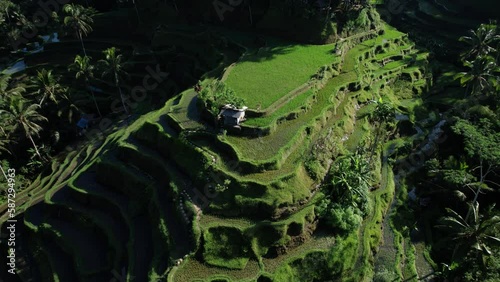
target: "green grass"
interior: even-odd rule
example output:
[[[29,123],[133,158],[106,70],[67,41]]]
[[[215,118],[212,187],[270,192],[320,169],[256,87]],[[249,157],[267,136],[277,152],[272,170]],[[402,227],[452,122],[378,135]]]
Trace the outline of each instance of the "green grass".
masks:
[[[314,128],[313,132],[321,128],[320,124],[324,123],[323,119],[328,112],[334,110],[334,106],[331,102],[332,98],[341,86],[346,86],[348,83],[356,81],[357,74],[353,71],[356,64],[353,58],[357,58],[358,54],[369,51],[383,42],[382,37],[402,38],[403,34],[388,28],[385,35],[370,40],[362,46],[351,49],[347,54],[346,61],[351,63],[351,70],[348,68],[343,68],[343,73],[329,81],[317,94],[317,101],[312,105],[310,110],[300,115],[296,119],[283,121],[272,134],[255,138],[249,138],[233,136],[228,136],[220,140],[232,146],[237,154],[239,160],[247,160],[266,161],[278,157],[288,150],[296,150],[308,145],[300,143],[298,148],[289,147],[293,145],[301,142],[296,138],[308,125]],[[363,135],[363,127],[358,127],[358,131],[356,131],[352,142],[358,143]],[[258,179],[265,174],[272,175],[269,172],[248,175],[255,179]],[[284,163],[285,167],[289,161],[294,159],[289,157]],[[285,190],[285,198],[289,192]],[[275,195],[276,191],[268,191]],[[244,204],[244,202],[239,201],[238,204]],[[342,111],[338,114],[342,117]],[[342,122],[346,125],[346,121]]]
[[[409,237],[406,237],[404,243],[405,241],[405,261],[403,271],[405,280],[407,281],[419,281],[418,276],[416,265],[416,250]]]
[[[253,201],[259,201],[266,204],[266,206],[275,208],[281,204],[291,204],[303,198],[309,194],[309,188],[313,185],[307,179],[307,174],[297,174],[297,165],[286,169],[286,174],[281,174],[278,178],[270,179],[266,184],[265,179],[253,179],[242,178],[237,174],[233,173],[230,168],[224,169],[224,165],[217,168],[223,169],[219,177],[225,179],[229,179],[234,183],[234,187],[218,197],[217,202],[224,203],[227,199],[231,203],[231,199],[237,195],[248,197],[247,204]],[[193,171],[188,168],[201,166],[200,159],[204,159],[211,160],[203,146],[200,147],[188,148],[176,139],[167,137],[158,124],[146,123],[147,126],[140,130],[135,136],[146,141],[145,145],[149,145],[160,152],[164,157],[168,157],[187,173],[195,177],[199,171]],[[293,182],[295,188],[292,194],[289,189],[282,189],[287,186],[283,181],[287,182],[291,180],[296,182]],[[225,206],[220,209],[225,210],[229,207]],[[299,176],[293,180],[295,175]],[[188,158],[185,153],[189,154]],[[275,173],[274,170],[269,172]],[[305,179],[302,179],[303,175]]]
[[[109,205],[114,205],[119,210],[121,217],[129,228],[129,241],[134,243],[127,244],[126,251],[128,254],[128,259],[130,267],[128,274],[134,273],[135,265],[135,248],[142,248],[141,244],[145,241],[139,240],[136,241],[137,227],[138,221],[133,221],[132,218],[137,214],[138,206],[133,200],[129,200],[129,198],[125,197],[123,193],[118,193],[111,190],[113,189],[106,189],[105,186],[101,186],[90,189],[86,186],[84,190],[76,186],[75,180],[79,177],[89,177],[82,175],[87,171],[83,170],[78,173],[75,176],[69,184],[70,189],[73,189],[79,192],[105,201],[109,203]],[[89,171],[92,168],[88,168]]]
[[[55,243],[53,238],[45,236],[42,238],[36,238],[35,240],[40,248],[40,252],[34,255],[42,277],[48,279],[47,281],[53,281],[55,282],[71,280],[77,276],[74,267],[74,263],[71,257],[67,254]]]
[[[402,34],[392,29],[387,28],[386,34],[371,40],[366,44],[359,48],[357,46],[350,51],[346,58],[346,64],[351,66],[343,68],[343,74],[331,80],[318,94],[317,102],[313,104],[308,112],[301,114],[298,118],[281,123],[272,134],[255,138],[244,138],[232,136],[227,136],[224,141],[230,144],[235,150],[240,160],[268,161],[276,157],[276,152],[281,155],[290,150],[293,142],[297,142],[297,132],[301,132],[300,128],[305,128],[306,124],[311,123],[311,120],[318,118],[327,106],[331,95],[334,94],[339,87],[350,82],[356,81],[356,75],[353,71],[355,66],[354,62],[359,53],[368,51],[376,45],[384,42],[380,37],[389,38],[400,38]],[[247,121],[247,125],[261,125],[268,124],[274,120],[276,116],[284,115],[290,110],[299,106],[309,93],[303,93],[274,114],[260,119],[256,119]],[[261,65],[277,60],[279,61],[279,57],[288,55],[277,55],[277,56],[261,63]],[[230,73],[229,79],[231,78],[234,73]],[[243,78],[241,81],[246,82]],[[237,70],[237,66],[233,71]]]
[[[244,269],[251,256],[251,251],[246,237],[245,237],[240,229],[234,227],[224,226],[215,226],[204,230],[203,235],[204,240],[203,251],[203,259],[209,264],[213,266],[223,267],[231,269]]]
[[[309,240],[297,247],[288,250],[286,254],[277,257],[272,259],[263,257],[260,269],[257,261],[253,259],[249,260],[245,268],[240,270],[209,266],[191,258],[178,269],[174,269],[173,274],[169,277],[174,277],[174,281],[195,281],[192,279],[200,279],[200,281],[210,281],[215,278],[225,278],[231,281],[255,281],[256,276],[264,270],[269,273],[274,272],[279,268],[295,260],[300,259],[312,252],[325,251],[334,245],[335,241],[331,235],[327,234],[315,235]],[[313,217],[312,213],[314,209],[313,204],[303,209],[284,220],[275,222],[269,222],[265,221],[252,225],[254,223],[245,219],[232,219],[203,215],[201,222],[205,227],[215,227],[223,225],[227,225],[232,226],[238,229],[245,228],[244,235],[257,241],[251,244],[257,244],[256,248],[262,248],[262,251],[266,250],[266,246],[274,244],[286,243],[287,234],[288,230],[292,224],[299,224],[299,226],[311,221]],[[269,232],[275,232],[280,235],[274,239]]]
[[[373,260],[373,255],[380,243],[382,235],[381,225],[383,220],[384,215],[389,205],[389,200],[392,196],[394,192],[394,186],[392,169],[385,164],[382,169],[381,184],[381,188],[370,194],[371,209],[371,213],[362,225],[359,232],[358,237],[361,243],[358,249],[358,255],[356,267],[354,271],[356,277],[360,280],[373,276],[373,270],[371,267]]]
[[[97,273],[103,270],[108,269],[110,265],[105,256],[106,252],[106,246],[102,244],[102,242],[95,232],[91,237],[92,232],[93,231],[87,228],[81,228],[82,224],[72,225],[65,224],[61,221],[52,219],[48,222],[42,223],[40,227],[41,232],[44,232],[52,234],[58,243],[65,252],[71,254],[74,258],[77,270],[81,274],[86,274]],[[74,240],[78,240],[79,244],[74,244]]]
[[[278,128],[273,134],[267,135],[257,138],[249,138],[234,136],[227,136],[226,140],[230,145],[234,147],[236,151],[240,153],[241,159],[247,159],[259,161],[262,161],[270,159],[276,156],[278,152],[282,151],[286,147],[291,147],[290,141],[295,137],[304,133],[300,128],[304,126],[303,118],[298,118],[293,120],[287,121],[282,124]],[[302,116],[308,116],[307,114]]]
[[[331,80],[326,87],[319,91],[317,100],[307,112],[295,119],[282,122],[272,134],[256,138],[244,138],[233,136],[228,136],[227,141],[239,152],[243,158],[260,160],[272,158],[276,153],[281,151],[286,145],[291,146],[291,143],[296,136],[303,133],[308,124],[314,123],[319,116],[328,108],[334,107],[329,101],[331,95],[335,95],[338,85],[343,82],[344,76],[341,75]]]
[[[395,187],[394,180],[394,176],[391,168],[386,165],[382,167],[383,172],[382,173],[381,187],[378,191],[374,192],[374,212],[375,214],[372,222],[367,226],[370,243],[370,249],[373,250],[377,248],[380,242],[382,234],[381,235],[380,224],[383,220],[383,218],[389,206],[390,202],[394,194]]]
[[[314,183],[307,174],[303,166],[298,164],[302,154],[300,150],[295,150],[289,160],[278,170],[271,170],[259,173],[254,173],[246,175],[239,175],[233,171],[230,167],[219,167],[222,173],[232,180],[235,185],[224,193],[211,207],[223,212],[229,209],[241,210],[246,213],[251,211],[249,207],[255,207],[257,210],[252,209],[252,213],[260,210],[261,215],[263,213],[262,206],[259,209],[258,205],[263,205],[274,210],[279,206],[287,206],[295,204],[299,201],[309,196]],[[228,206],[228,201],[233,204]]]
[[[384,40],[389,40],[393,38],[400,38],[403,34],[391,28],[387,28],[384,35],[364,42],[360,44],[348,51],[342,70],[343,73],[332,79],[318,92],[316,101],[308,112],[301,115],[296,119],[281,123],[273,134],[256,139],[245,138],[229,136],[228,140],[242,155],[242,157],[250,159],[264,159],[269,158],[282,148],[299,130],[303,126],[320,115],[329,105],[330,96],[335,94],[340,87],[349,83],[357,81],[357,76],[354,71],[357,64],[356,59],[359,55],[381,44]],[[238,79],[245,81],[244,77]]]
[[[75,196],[63,196],[53,203],[63,209],[70,207],[72,211],[76,212],[84,216],[91,218],[96,227],[100,228],[106,236],[109,247],[114,250],[114,264],[117,268],[118,259],[122,257],[123,251],[120,244],[126,240],[120,225],[117,221],[117,216],[113,216],[109,211],[105,210],[105,206],[101,207],[97,207],[97,205],[85,205],[74,200]],[[84,197],[84,195],[80,193],[79,197]]]
[[[390,223],[394,231],[395,239],[395,243],[397,251],[396,261],[401,267],[397,269],[400,276],[403,277],[409,281],[417,281],[418,277],[416,255],[417,250],[410,237],[410,232],[412,227],[415,223],[413,212],[407,205],[408,197],[408,187],[406,182],[402,181],[399,189],[396,195],[397,203],[397,209],[391,214]],[[424,248],[423,243],[419,242],[418,244],[424,260],[425,260],[428,253]],[[432,260],[428,260],[430,265],[428,267],[430,268],[436,265]]]
[[[415,46],[412,44],[405,44],[407,45],[398,46],[396,50],[392,50],[388,52],[377,54],[375,57],[376,60],[380,61],[384,59],[388,59],[396,56],[400,56],[404,55],[401,53],[412,49]]]
[[[332,267],[332,271],[339,277],[344,277],[348,281],[358,281],[353,277],[353,273],[355,270],[355,266],[358,246],[360,243],[357,236],[357,232],[353,232],[345,237],[336,237],[336,243],[331,250],[329,254],[329,263]]]
[[[184,129],[199,129],[203,128],[203,124],[199,123],[200,117],[196,104],[195,99],[197,93],[190,89],[183,92],[180,96],[179,104],[171,106],[170,111],[170,115],[179,126]]]
[[[310,281],[320,281],[328,277],[330,273],[326,273],[329,271],[328,266],[328,252],[324,250],[312,250],[292,260],[278,268],[274,274],[274,281],[287,281],[300,282],[305,280]]]
[[[258,261],[253,260],[249,260],[245,268],[240,270],[238,269],[230,269],[210,266],[193,258],[190,258],[182,264],[179,268],[175,268],[171,275],[168,276],[172,278],[167,281],[185,282],[200,281],[210,281],[214,277],[223,277],[232,281],[255,281],[260,272]]]
[[[262,49],[258,52],[244,55],[241,61],[231,71],[226,81],[227,85],[233,89],[237,95],[245,99],[247,106],[253,109],[257,109],[260,104],[260,109],[265,109],[283,96],[306,82],[318,71],[321,66],[333,63],[335,55],[331,54],[335,44],[321,45],[292,45],[286,42],[276,40],[268,43],[267,49]]]
[[[367,119],[363,118],[364,119],[359,119],[356,121],[355,128],[352,134],[350,135],[348,140],[346,141],[344,146],[350,151],[355,151],[358,145],[369,135],[370,131],[369,123]]]
[[[315,250],[328,250],[334,246],[338,242],[332,233],[330,234],[321,232],[313,235],[310,239],[295,248],[288,250],[287,253],[282,255],[275,258],[263,258],[262,261],[264,265],[264,269],[268,272],[273,273],[278,269],[289,262],[299,257],[303,257],[305,253]]]
[[[303,133],[307,125],[315,123],[316,119],[320,118],[323,112],[324,114],[327,108],[331,108],[334,106],[329,101],[332,95],[335,95],[338,87],[343,81],[344,76],[342,75],[333,79],[321,90],[317,93],[317,100],[307,112],[302,114],[298,118],[290,120],[283,121],[272,134],[256,138],[245,138],[234,136],[228,136],[226,140],[239,152],[242,158],[259,160],[263,160],[271,158],[278,152],[282,151],[285,146],[291,146],[293,142],[298,140],[297,136]]]
[[[286,166],[279,170],[275,170],[257,173],[242,177],[232,175],[240,184],[236,189],[227,191],[234,197],[236,206],[233,208],[240,209],[243,207],[249,207],[260,203],[274,210],[280,206],[288,206],[296,204],[299,201],[309,196],[314,183],[309,177],[303,167],[295,163],[287,162]],[[221,206],[221,210],[224,210],[224,204],[220,202]],[[265,212],[260,207],[261,213]]]
[[[304,111],[303,107],[306,107],[314,93],[314,92],[311,88],[305,92],[299,95],[291,100],[269,115],[264,115],[263,117],[255,118],[248,119],[244,124],[250,126],[263,127],[268,126],[275,122],[279,119],[288,116],[291,112],[296,112],[300,113]]]
[[[204,232],[205,251],[211,254],[210,258],[216,261],[225,255],[220,251],[227,247],[232,253],[236,252],[241,255],[241,251],[245,250],[246,257],[256,257],[260,259],[265,255],[270,247],[286,245],[290,240],[292,236],[297,236],[304,233],[306,227],[315,219],[314,210],[315,198],[309,204],[297,212],[282,220],[272,222],[268,221],[250,221],[246,219],[238,219],[203,215],[200,224]],[[231,234],[230,239],[226,236],[223,248],[220,241],[223,237],[219,233],[224,233]],[[212,250],[217,247],[218,253]],[[216,236],[214,234],[220,235]]]

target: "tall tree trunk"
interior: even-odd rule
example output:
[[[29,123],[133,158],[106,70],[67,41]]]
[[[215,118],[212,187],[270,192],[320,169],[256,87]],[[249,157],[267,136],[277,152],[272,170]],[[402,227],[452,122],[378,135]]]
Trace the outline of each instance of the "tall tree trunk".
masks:
[[[500,41],[497,45],[497,53],[496,60],[497,64],[499,64],[500,66],[500,59],[499,61],[500,57],[500,50],[499,52],[500,48]]]
[[[133,0],[134,7],[137,15],[138,21],[139,25],[140,24],[142,23],[139,12],[137,6],[135,2],[135,0]]]
[[[34,148],[36,153],[41,160],[44,161],[44,160],[39,152],[39,151],[36,144],[35,143],[31,135],[27,134],[27,135],[31,142]]]
[[[480,159],[480,167],[479,165],[480,171],[480,183],[478,188],[476,192],[475,193],[472,205],[475,205],[477,201],[478,197],[481,192],[481,186],[482,186],[484,182],[483,165],[483,161],[484,160]],[[468,218],[469,218],[471,213],[472,207],[469,207],[465,220],[467,223]]]
[[[466,98],[468,94],[470,87],[470,85],[472,84],[468,83],[464,94],[464,98]]]
[[[247,4],[249,12],[250,22],[251,26],[253,26],[253,18],[251,6],[251,1],[249,0],[247,0]]]
[[[41,107],[45,99],[46,95],[43,95],[41,101],[40,99],[39,106]]]
[[[178,13],[178,8],[176,2],[176,0],[171,1],[173,2],[175,10],[176,10],[176,13]]]
[[[6,146],[8,147],[7,151],[10,152],[10,153],[17,161],[17,156],[13,153],[14,151],[12,147],[12,144],[9,142],[8,141]],[[7,134],[3,128],[3,127],[0,126],[0,131],[1,129],[2,134],[8,138],[10,138],[8,134]]]
[[[8,178],[4,170],[2,165],[1,164],[0,162],[0,169],[2,173],[5,178],[6,182]]]
[[[86,85],[87,83],[87,89],[88,87],[91,93],[92,97],[92,98],[98,112],[100,118],[101,116],[102,118],[102,115],[98,105],[95,98],[94,92],[90,87],[89,83],[87,81]]]
[[[483,164],[483,160],[481,157],[479,166],[480,170],[480,178],[479,185],[478,189],[474,192],[474,198],[472,202],[472,204],[469,208],[465,218],[464,220],[467,224],[473,208],[477,202],[478,197],[481,192],[481,188],[485,180],[485,176],[489,173],[488,172],[484,173]],[[452,254],[451,261],[453,262],[459,247],[458,244],[454,249],[453,253]],[[489,171],[489,170],[490,169],[486,170]]]
[[[6,14],[6,15],[9,25],[11,25],[11,23],[10,16],[8,11],[8,7],[7,6],[5,10]]]
[[[127,109],[125,104],[124,99],[121,88],[120,88],[119,84],[116,84],[117,88],[118,88],[122,104],[123,107],[126,113],[129,114],[128,110]]]
[[[383,122],[381,123],[379,123],[379,128],[378,126],[377,131],[376,133],[374,142],[372,146],[372,148],[370,154],[369,160],[370,166],[372,163],[374,154],[375,154],[376,149],[378,146],[379,138],[381,134],[383,124],[384,125],[385,125]]]
[[[78,30],[79,39],[80,39],[82,47],[85,57],[87,57],[87,55],[86,50],[84,45],[83,40],[81,33],[81,32],[82,31]]]

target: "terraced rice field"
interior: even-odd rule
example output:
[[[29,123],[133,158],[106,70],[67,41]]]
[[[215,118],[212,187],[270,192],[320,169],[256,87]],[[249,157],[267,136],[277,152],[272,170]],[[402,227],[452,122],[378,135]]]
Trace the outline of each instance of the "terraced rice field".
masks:
[[[414,52],[405,35],[387,26],[383,35],[371,31],[363,41],[348,50],[341,56],[332,54],[334,44],[318,46],[289,44],[278,40],[268,40],[268,45],[258,50],[250,49],[238,59],[234,67],[227,69],[226,83],[254,109],[266,110],[275,106],[267,115],[247,121],[244,125],[260,129],[272,126],[271,130],[258,136],[241,134],[222,134],[203,119],[196,102],[196,93],[189,89],[172,98],[160,109],[147,114],[109,136],[96,152],[86,148],[68,157],[61,165],[55,164],[51,177],[37,181],[33,190],[40,199],[25,213],[24,222],[36,242],[55,251],[44,253],[51,270],[40,271],[40,276],[51,276],[60,281],[72,281],[78,278],[90,281],[107,281],[114,278],[112,270],[125,272],[129,280],[145,281],[158,278],[179,281],[247,280],[254,281],[261,275],[285,271],[290,264],[298,262],[312,252],[322,254],[335,244],[334,236],[316,232],[315,206],[319,198],[317,191],[320,183],[310,176],[303,162],[323,131],[334,131],[338,136],[331,137],[346,141],[346,147],[355,148],[369,131],[366,121],[357,120],[358,105],[366,102],[368,94],[376,95],[389,80],[400,78],[404,72],[418,73],[426,55]],[[341,71],[316,90],[306,85],[321,67],[341,62]],[[381,65],[370,93],[361,86],[360,77],[367,63]],[[359,251],[364,263],[370,248],[365,241]],[[232,55],[221,58],[216,70],[226,68]],[[189,46],[195,48],[196,41],[188,36]],[[289,93],[303,86],[300,90],[288,97]],[[285,119],[292,111],[296,114]],[[410,54],[417,57],[410,61]]]
[[[226,79],[226,83],[241,97],[247,102],[248,107],[255,109],[266,109],[277,100],[307,81],[318,71],[321,66],[332,64],[334,60],[333,50],[335,46],[334,44],[315,46],[317,45],[292,45],[288,43],[274,40],[269,40],[267,46],[260,49],[249,54],[245,54],[236,64]]]

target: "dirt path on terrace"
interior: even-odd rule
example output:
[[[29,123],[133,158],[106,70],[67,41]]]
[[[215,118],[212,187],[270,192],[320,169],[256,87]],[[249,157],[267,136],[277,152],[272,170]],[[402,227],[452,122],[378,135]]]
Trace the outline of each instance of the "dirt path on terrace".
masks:
[[[364,239],[366,235],[366,229],[368,224],[374,220],[376,211],[374,209],[371,214],[363,221],[358,233],[358,241],[359,243],[357,251],[357,260],[355,264],[355,268],[360,268],[366,261],[365,259],[370,260],[364,257],[364,253],[366,252],[364,244]],[[387,160],[385,157],[382,161],[382,178],[381,176],[382,182],[385,178],[385,183],[381,183],[381,187],[375,191],[371,193],[370,198],[373,204],[372,206],[375,207],[377,206],[377,201],[381,200],[377,197],[381,194],[385,193],[387,189],[388,185],[388,170],[390,169],[387,164]],[[387,211],[383,211],[384,218],[387,218]]]
[[[235,63],[233,63],[227,67],[222,76],[220,80],[220,81],[224,82],[228,77],[233,68],[236,67],[237,63],[236,61]]]
[[[388,209],[384,217],[382,224],[382,242],[376,255],[375,256],[375,272],[381,271],[385,269],[389,271],[395,271],[394,267],[396,262],[396,255],[397,251],[394,243],[395,237],[394,233],[390,225],[390,216],[394,210],[396,206],[396,202],[393,197],[390,204]],[[395,191],[397,188],[396,180],[397,181],[395,176]]]
[[[270,115],[276,111],[291,100],[295,98],[299,95],[304,93],[309,90],[311,86],[309,82],[306,82],[295,89],[282,96],[281,98],[276,101],[264,110],[266,116]],[[235,62],[228,66],[223,75],[222,76],[221,81],[225,81],[229,75],[232,70],[236,67],[238,62]]]
[[[269,106],[266,110],[269,109],[264,115],[269,116],[282,107],[287,103],[294,99],[298,96],[308,91],[311,87],[311,86],[308,82],[301,85],[288,93]]]
[[[402,278],[408,280],[414,279],[416,277],[404,277],[406,264],[406,255],[408,247],[408,243],[407,239],[411,239],[410,242],[415,248],[415,268],[416,266],[419,281],[434,281],[434,270],[431,265],[424,256],[425,241],[424,243],[421,238],[410,238],[404,237],[402,244],[402,257],[399,267],[403,276]],[[390,217],[386,215],[382,224],[383,230],[383,244],[375,258],[376,258],[375,263],[376,270],[380,270],[380,267],[387,266],[395,266],[397,251],[394,242],[394,233],[389,224]],[[442,120],[434,126],[433,130],[428,135],[425,141],[422,143],[421,148],[418,152],[415,152],[411,155],[425,155],[425,152],[431,149],[436,140],[440,138],[441,127],[446,123]],[[394,177],[395,191],[401,190],[401,178],[418,170],[423,165],[415,164],[408,168],[406,168],[406,171],[398,171]],[[387,215],[390,215],[396,207],[396,201],[392,200]],[[391,270],[386,267],[387,270]]]

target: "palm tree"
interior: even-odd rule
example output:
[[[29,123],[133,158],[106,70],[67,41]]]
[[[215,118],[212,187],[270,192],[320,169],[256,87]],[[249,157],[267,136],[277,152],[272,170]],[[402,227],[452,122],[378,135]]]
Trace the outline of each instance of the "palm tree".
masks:
[[[479,203],[475,202],[474,204],[469,204],[469,210],[471,211],[472,217],[464,218],[452,209],[446,209],[449,215],[440,219],[437,227],[449,232],[451,239],[456,242],[456,246],[452,255],[452,260],[453,262],[458,251],[466,252],[470,250],[474,250],[479,253],[490,255],[491,254],[490,245],[492,243],[496,244],[500,243],[500,239],[489,234],[493,228],[500,226],[500,217],[495,215],[490,217],[481,215],[479,213]]]
[[[0,164],[0,170],[2,173],[6,181],[7,181],[8,178],[6,173],[1,163]]]
[[[78,54],[75,58],[74,63],[69,66],[68,69],[75,72],[75,77],[78,79],[83,78],[86,86],[90,91],[95,105],[97,110],[100,117],[102,117],[101,112],[95,98],[94,91],[90,87],[90,82],[94,75],[93,70],[94,72],[94,67],[91,63],[91,58],[87,56],[82,57]]]
[[[5,152],[9,154],[12,154],[12,150],[11,145],[17,142],[11,136],[12,128],[13,130],[12,126],[7,123],[7,121],[2,119],[2,121],[0,124],[0,152]],[[5,100],[1,100],[0,108],[4,107],[5,105]]]
[[[45,101],[49,100],[56,104],[59,102],[59,98],[62,94],[68,90],[59,83],[60,77],[52,74],[52,70],[48,70],[44,68],[37,72],[37,76],[33,79],[33,86],[37,89],[37,94],[41,96],[39,106],[42,107]]]
[[[479,56],[473,62],[468,61],[464,61],[464,65],[470,69],[466,72],[461,72],[456,74],[454,78],[459,79],[462,86],[466,86],[466,96],[470,89],[472,87],[471,95],[478,95],[485,90],[489,93],[489,91],[494,89],[498,84],[498,77],[494,74],[500,71],[500,68],[496,64],[495,60],[490,56]]]
[[[381,123],[387,122],[393,118],[394,116],[395,110],[391,103],[383,101],[384,100],[380,99],[377,101],[375,109],[372,116],[372,119]]]
[[[101,66],[102,71],[102,77],[111,76],[114,84],[117,88],[121,99],[122,105],[126,113],[128,114],[128,111],[126,107],[123,94],[120,85],[121,78],[128,75],[123,68],[125,64],[123,62],[123,57],[121,54],[117,54],[117,50],[114,46],[103,51],[104,55],[105,55],[105,59],[98,62]]]
[[[20,96],[25,92],[25,88],[20,86],[12,87],[14,88],[9,88],[11,77],[8,73],[4,75],[0,75],[0,98],[5,99],[6,99],[13,96]]]
[[[20,86],[10,87],[10,82],[11,78],[9,74],[0,76],[0,108],[6,107],[8,102],[15,97],[22,97],[22,95],[25,91],[25,88]],[[9,153],[13,153],[10,147],[12,143],[16,141],[12,139],[10,135],[12,129],[5,119],[0,119],[0,150]]]
[[[5,152],[10,153],[9,148],[8,150],[7,146],[8,141],[5,136],[1,135],[0,136],[0,152]]]
[[[14,97],[9,99],[9,103],[0,110],[0,117],[6,121],[6,123],[12,126],[12,131],[14,132],[20,130],[22,130],[26,137],[30,140],[37,155],[43,160],[43,159],[39,152],[36,144],[33,139],[33,136],[39,136],[39,134],[43,129],[39,123],[49,120],[37,112],[40,108],[40,105],[36,104],[27,105],[28,101],[21,97]]]
[[[341,159],[332,178],[333,189],[332,193],[336,194],[333,198],[339,199],[339,202],[345,204],[357,207],[362,211],[366,211],[367,200],[369,187],[370,177],[368,164],[361,154],[355,154]]]
[[[393,118],[395,111],[394,107],[390,103],[382,101],[380,98],[376,103],[375,109],[371,116],[371,120],[378,122],[377,132],[376,133],[375,138],[370,155],[370,164],[375,152],[375,150],[379,143],[379,139],[382,132],[382,129],[386,127],[387,122]]]
[[[2,126],[0,126],[0,152],[7,152],[5,153],[11,154],[12,153],[9,147],[10,143],[11,143],[15,142],[7,135]]]
[[[250,24],[253,25],[253,16],[251,7],[252,3],[252,0],[244,0],[244,5],[248,8],[249,14],[249,16]]]
[[[85,56],[87,56],[85,47],[83,41],[83,36],[89,34],[92,30],[93,18],[92,18],[96,11],[92,7],[86,8],[80,5],[76,4],[66,4],[63,8],[64,14],[65,12],[67,16],[64,17],[64,25],[74,30],[77,37],[81,42],[83,51]]]
[[[351,0],[341,0],[335,10],[336,17],[339,21],[339,25],[343,28],[344,24],[345,25],[349,18],[348,19],[348,15],[354,8],[354,6]]]
[[[176,2],[176,0],[172,0],[174,7],[176,11],[177,14],[178,12],[178,8]]]
[[[11,21],[9,12],[9,8],[14,7],[16,6],[10,1],[0,0],[0,9],[3,11],[5,11],[5,18],[7,19],[9,26],[11,23]]]
[[[500,41],[499,41],[496,48],[496,61],[499,66],[500,64]]]
[[[138,8],[136,4],[135,0],[132,0],[137,16],[139,24],[140,23],[142,22],[140,16]]]
[[[489,54],[495,51],[495,43],[500,42],[500,35],[497,34],[496,26],[492,24],[482,24],[475,30],[469,30],[470,36],[464,36],[460,38],[460,41],[464,42],[471,48],[467,52],[463,54],[463,58],[474,58],[478,56],[484,56]]]
[[[78,105],[81,104],[85,104],[83,103],[78,103],[80,102],[84,102],[87,100],[82,101],[78,100],[74,101],[73,96],[77,95],[76,93],[72,93],[71,97],[68,95],[63,95],[63,96],[65,103],[61,103],[57,108],[57,113],[56,113],[59,118],[65,117],[67,121],[71,124],[71,123],[75,122],[75,118],[77,118],[81,112]]]
[[[135,0],[132,0],[132,2],[134,6],[135,11],[138,19],[138,22],[141,23],[141,20],[138,8],[136,4]],[[118,0],[119,3],[123,3],[125,2],[129,3],[129,0]],[[177,5],[176,7],[175,2],[174,0],[174,4],[177,10]],[[165,3],[166,5],[166,0]]]
[[[491,191],[493,186],[500,187],[500,184],[494,181],[494,178],[490,179],[490,175],[495,173],[495,172],[500,166],[500,151],[498,145],[500,141],[500,136],[490,121],[486,119],[481,120],[479,123],[473,123],[468,120],[458,119],[456,123],[452,126],[452,130],[457,134],[461,135],[464,139],[465,151],[468,156],[479,161],[477,166],[471,171],[479,170],[479,177],[478,181],[466,183],[465,186],[474,193],[473,206],[478,200],[479,195],[483,193],[483,191]],[[470,209],[465,219],[467,220],[471,213]]]

